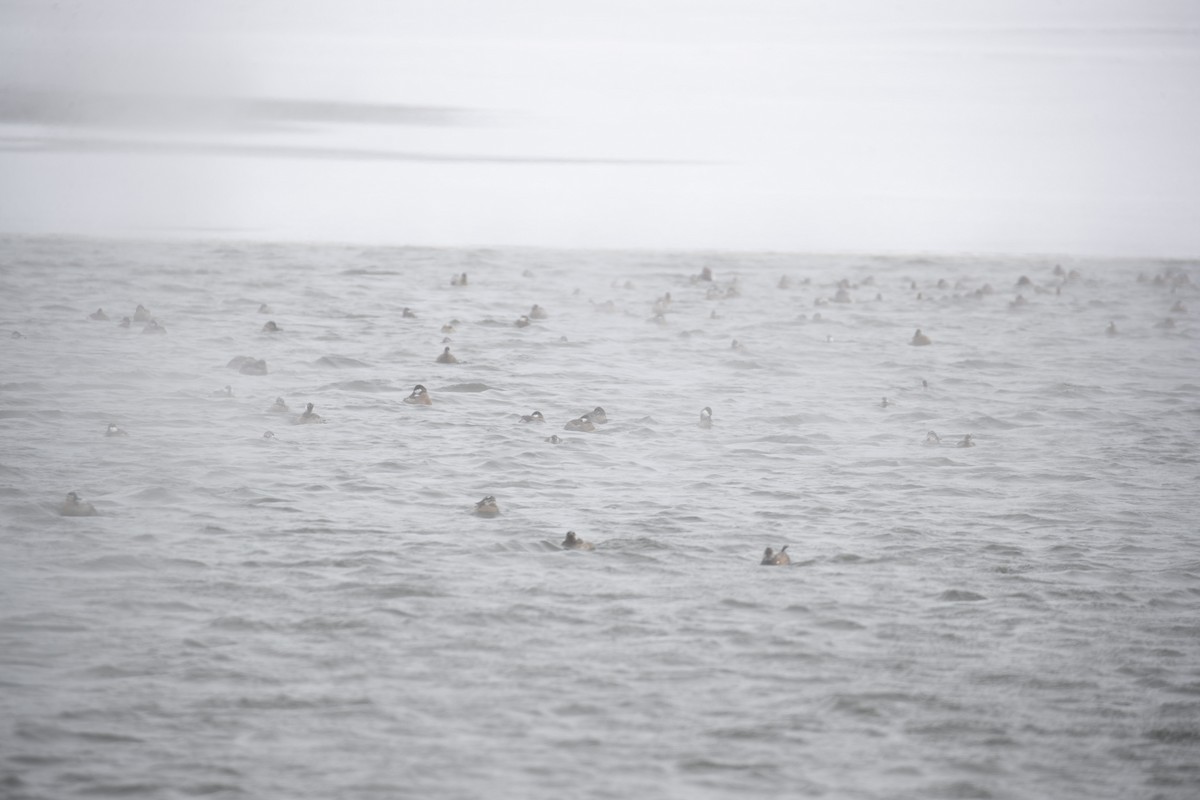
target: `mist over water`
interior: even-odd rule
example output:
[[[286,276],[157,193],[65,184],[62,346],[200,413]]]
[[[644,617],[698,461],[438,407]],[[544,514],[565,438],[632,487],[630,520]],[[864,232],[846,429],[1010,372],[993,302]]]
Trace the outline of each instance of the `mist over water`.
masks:
[[[7,237],[0,245],[0,785],[7,797],[524,797],[1193,798],[1200,787],[1200,546],[1196,533],[1200,392],[1197,262],[503,249],[481,250]],[[565,423],[601,405],[610,420],[589,434],[564,431]],[[167,334],[117,325],[143,303]],[[98,517],[60,516],[68,491],[95,505]],[[763,548],[786,545],[791,566],[760,567]],[[246,375],[227,365],[240,356],[266,360],[266,375]],[[568,529],[596,546],[591,552],[561,550]],[[433,395],[429,408],[402,402],[419,382]],[[498,518],[471,514],[484,495],[497,497]],[[325,424],[294,424],[309,402]],[[536,302],[549,317],[517,327]],[[434,363],[448,343],[459,364]],[[933,344],[909,346],[918,327]],[[520,422],[538,409],[546,424]]]

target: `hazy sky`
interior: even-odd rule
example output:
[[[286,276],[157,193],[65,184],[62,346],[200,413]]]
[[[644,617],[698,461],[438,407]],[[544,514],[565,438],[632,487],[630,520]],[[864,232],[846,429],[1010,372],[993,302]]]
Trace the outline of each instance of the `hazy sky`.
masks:
[[[210,236],[409,244],[760,249],[810,251],[981,251],[1200,256],[1200,2],[1069,2],[673,0],[605,3],[459,0],[310,2],[0,1],[0,232]]]

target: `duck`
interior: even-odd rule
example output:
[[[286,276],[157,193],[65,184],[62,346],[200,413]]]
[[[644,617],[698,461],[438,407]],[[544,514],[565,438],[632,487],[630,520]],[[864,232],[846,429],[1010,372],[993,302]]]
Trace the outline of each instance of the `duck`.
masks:
[[[226,385],[223,389],[217,390],[211,393],[211,396],[216,397],[233,397],[233,393],[232,389],[230,385]]]
[[[279,332],[282,330],[274,321],[269,321],[262,326],[262,332],[272,333]]]
[[[119,327],[127,329],[131,327],[131,320],[129,316],[124,316],[118,324]]]
[[[116,423],[110,422],[107,427],[105,435],[109,437],[122,436],[128,436],[127,432],[119,427]]]
[[[1106,334],[1109,336],[1113,336],[1118,335],[1118,331],[1115,323],[1110,321],[1106,329]]]
[[[789,546],[785,545],[776,554],[770,546],[765,549],[761,565],[790,565],[790,558],[786,552]]]
[[[314,403],[307,403],[306,410],[296,419],[296,424],[310,424],[323,423],[325,420],[314,411]]]
[[[1014,300],[1009,303],[1009,308],[1014,309],[1023,307],[1029,303],[1022,294],[1018,294]]]
[[[541,412],[534,410],[531,414],[522,416],[521,418],[521,422],[526,423],[544,423],[545,421],[544,417]]]
[[[402,311],[402,318],[414,319],[418,317],[409,307],[405,307]]]
[[[554,444],[556,445],[562,443],[562,439],[556,435],[552,435],[544,440],[548,443]]]
[[[456,331],[455,325],[451,322],[448,322],[441,327],[440,331],[445,334],[452,333]]]
[[[709,282],[713,282],[713,274],[711,268],[706,266],[702,270],[700,274],[693,279],[696,281]]]
[[[593,544],[577,537],[575,531],[568,531],[561,545],[563,549],[587,550],[589,551],[595,549]]]
[[[881,408],[885,408],[889,407],[890,403],[886,396],[884,396],[881,401],[880,406]]]
[[[449,364],[454,364],[458,363],[458,359],[450,352],[450,347],[446,346],[443,351],[436,359],[436,363]]]
[[[277,397],[271,407],[269,408],[269,412],[274,413],[285,413],[289,411],[289,408],[282,397]]]
[[[157,320],[151,319],[144,327],[142,331],[143,334],[165,334],[167,331],[165,326],[161,325]]]
[[[537,320],[546,319],[548,316],[547,312],[537,304],[534,304],[529,312],[528,317],[531,319]]]
[[[1170,313],[1183,314],[1188,314],[1186,307],[1181,300],[1177,300],[1170,308]]]
[[[264,303],[259,305],[258,313],[263,314],[268,314],[272,313],[271,307]]]
[[[488,495],[476,503],[474,512],[477,516],[488,517],[493,517],[498,516],[500,512],[498,506],[495,496]]]
[[[591,432],[596,430],[595,426],[589,416],[585,414],[578,418],[571,420],[564,425],[564,430],[583,432]]]
[[[515,323],[514,323],[516,327],[521,328],[527,327],[531,324],[530,319],[528,316],[523,315],[517,319]]]
[[[459,275],[452,276],[451,285],[456,286],[464,286],[468,285],[467,274],[464,272]]]
[[[711,408],[706,406],[700,411],[699,427],[703,429],[710,429],[712,426],[712,412]]]
[[[261,438],[269,440],[276,438],[276,435],[270,430],[266,430],[263,434]]]
[[[910,341],[910,345],[915,346],[923,346],[932,344],[931,340],[927,335],[923,334],[921,330],[917,329]]]
[[[147,322],[151,320],[152,316],[151,312],[142,305],[138,303],[133,318],[133,322]]]
[[[423,385],[417,384],[408,397],[404,398],[403,402],[407,404],[413,404],[431,406],[432,400],[427,390]]]
[[[108,315],[104,312],[102,308],[98,308],[95,312],[89,315],[89,318],[95,320],[105,321],[109,320]]]
[[[608,420],[605,410],[602,407],[598,406],[588,415],[594,423],[601,424],[606,424]]]
[[[941,442],[941,438],[934,430],[930,430],[927,435],[923,443],[928,446],[938,446]]]
[[[98,513],[92,504],[82,500],[76,492],[72,491],[67,494],[60,512],[64,516],[96,516]]]
[[[974,447],[975,445],[972,434],[967,434],[957,443],[957,447],[962,448]]]

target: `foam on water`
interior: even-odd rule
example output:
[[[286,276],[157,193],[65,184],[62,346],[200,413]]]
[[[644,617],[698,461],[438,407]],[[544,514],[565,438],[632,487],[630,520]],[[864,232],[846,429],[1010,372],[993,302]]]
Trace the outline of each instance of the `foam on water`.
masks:
[[[1055,276],[1055,260],[412,249],[288,245],[170,244],[8,238],[0,243],[0,786],[11,796],[562,797],[1193,797],[1200,788],[1200,541],[1195,537],[1200,471],[1200,348],[1193,314],[1175,313],[1175,328],[1155,328],[1178,299],[1200,315],[1195,263],[1061,261],[1077,278]],[[169,330],[163,337],[116,325],[141,302]],[[57,513],[68,490],[97,506],[99,517],[63,517]],[[600,404],[611,420],[588,434],[562,427]],[[226,366],[236,355],[267,361],[267,375],[246,375]],[[762,549],[785,545],[793,565],[760,568]],[[560,549],[567,529],[596,545],[592,553]],[[402,403],[416,383],[430,388],[432,407]],[[522,329],[512,323],[536,303],[550,315]],[[325,425],[289,425],[311,401]],[[485,494],[498,498],[498,518],[471,514]],[[447,335],[460,364],[435,364]],[[282,331],[262,334],[264,302]],[[701,407],[714,409],[711,430],[697,425]],[[692,280],[709,265],[719,286]],[[908,345],[918,327],[934,344]],[[536,408],[546,424],[519,421]],[[269,413],[280,396],[292,413]],[[105,437],[113,421],[130,435]]]

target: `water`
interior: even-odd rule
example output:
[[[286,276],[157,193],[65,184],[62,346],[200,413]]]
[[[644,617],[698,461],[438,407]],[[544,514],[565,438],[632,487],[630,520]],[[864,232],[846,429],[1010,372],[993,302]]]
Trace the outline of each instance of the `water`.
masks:
[[[473,250],[6,238],[0,242],[0,796],[19,798],[134,797],[482,797],[1193,798],[1200,789],[1200,543],[1196,535],[1200,374],[1194,262]],[[165,337],[115,324],[141,302],[165,325]],[[562,424],[600,404],[611,420],[593,433],[568,433]],[[99,517],[59,516],[68,490],[95,504]],[[266,359],[267,376],[243,375],[225,365],[237,355]],[[787,544],[791,567],[760,567],[762,549]],[[496,495],[502,515],[486,520],[470,512],[484,494]],[[596,544],[594,553],[559,549],[567,529]],[[448,321],[457,365],[434,364]],[[402,403],[417,382],[430,388],[431,408]],[[512,323],[537,302],[550,316],[523,329]],[[325,425],[289,424],[310,401]],[[851,302],[824,305],[844,278]],[[907,345],[917,327],[934,340],[928,348]],[[657,322],[653,305],[669,291],[673,302]],[[701,407],[713,407],[712,430],[697,426]],[[293,413],[267,412],[278,395]],[[536,408],[546,425],[518,421]],[[709,265],[715,284],[692,280]],[[110,421],[130,435],[105,437]]]

